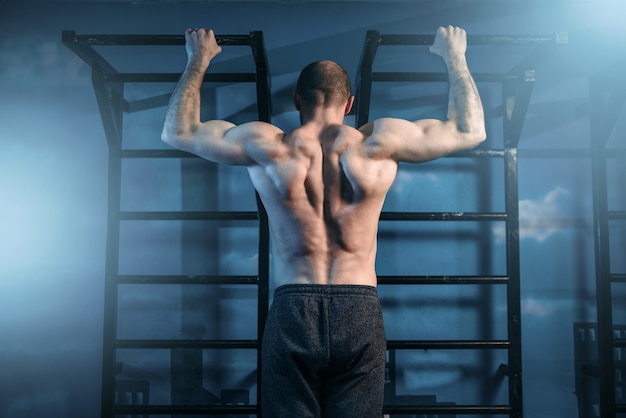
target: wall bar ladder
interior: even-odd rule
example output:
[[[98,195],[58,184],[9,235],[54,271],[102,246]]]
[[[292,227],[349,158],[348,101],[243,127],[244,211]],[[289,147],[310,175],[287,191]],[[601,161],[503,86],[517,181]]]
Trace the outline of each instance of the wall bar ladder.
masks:
[[[508,405],[385,405],[385,414],[502,414],[518,418],[522,417],[522,367],[518,199],[518,159],[517,147],[535,79],[533,68],[554,46],[568,43],[567,34],[560,33],[549,36],[527,36],[467,35],[468,45],[499,45],[512,46],[521,45],[534,47],[533,52],[507,74],[478,73],[473,75],[476,82],[496,82],[502,85],[504,109],[503,127],[504,149],[475,149],[456,153],[450,158],[502,158],[504,163],[505,183],[505,213],[447,213],[383,212],[380,219],[397,221],[408,220],[435,221],[500,221],[506,224],[506,275],[493,277],[471,276],[379,276],[379,284],[444,284],[448,285],[469,284],[504,284],[507,288],[508,340],[473,341],[388,341],[388,350],[405,349],[499,349],[508,351],[508,365],[501,365],[499,372],[509,377]],[[356,127],[368,123],[373,82],[447,82],[447,74],[427,72],[373,72],[373,65],[378,47],[389,45],[419,45],[428,46],[433,43],[434,35],[390,35],[371,30],[366,33],[358,71],[357,88],[355,103]]]
[[[199,414],[259,414],[258,405],[120,405],[115,403],[117,349],[161,349],[189,348],[196,349],[218,348],[223,349],[257,349],[257,399],[260,399],[260,345],[269,305],[269,233],[266,213],[257,195],[257,211],[252,212],[187,212],[121,211],[122,158],[191,158],[195,156],[175,150],[147,149],[124,149],[122,143],[123,114],[164,106],[169,98],[169,94],[129,102],[124,97],[124,83],[171,83],[179,81],[180,73],[120,73],[96,48],[104,46],[160,46],[185,45],[185,37],[181,35],[80,35],[73,31],[62,31],[62,42],[91,67],[93,84],[109,150],[108,189],[108,218],[105,275],[103,352],[102,369],[102,394],[101,417],[106,418],[124,414],[142,415]],[[117,330],[118,293],[120,284],[170,284],[193,285],[246,284],[258,286],[258,334],[256,340],[174,340],[118,339]],[[146,220],[250,220],[259,221],[258,276],[119,275],[120,221],[139,221]],[[255,65],[255,73],[207,73],[203,82],[256,83],[258,120],[270,122],[271,116],[270,74],[262,32],[254,31],[246,35],[217,35],[216,39],[221,46],[245,46],[251,49]]]

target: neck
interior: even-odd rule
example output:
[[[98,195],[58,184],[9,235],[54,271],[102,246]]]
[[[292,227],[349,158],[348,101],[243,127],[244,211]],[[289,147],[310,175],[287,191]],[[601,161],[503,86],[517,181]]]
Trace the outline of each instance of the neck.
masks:
[[[337,125],[342,125],[344,120],[344,113],[342,109],[331,107],[327,108],[319,107],[308,110],[301,110],[300,115],[300,120],[302,125],[309,124],[314,124],[322,126]]]

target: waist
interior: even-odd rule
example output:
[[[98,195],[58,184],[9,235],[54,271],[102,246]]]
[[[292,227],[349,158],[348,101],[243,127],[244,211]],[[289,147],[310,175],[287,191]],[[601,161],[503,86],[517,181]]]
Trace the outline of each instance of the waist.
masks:
[[[305,295],[345,295],[370,296],[378,298],[377,288],[375,286],[352,284],[287,284],[276,287],[274,294],[275,297],[292,294]]]

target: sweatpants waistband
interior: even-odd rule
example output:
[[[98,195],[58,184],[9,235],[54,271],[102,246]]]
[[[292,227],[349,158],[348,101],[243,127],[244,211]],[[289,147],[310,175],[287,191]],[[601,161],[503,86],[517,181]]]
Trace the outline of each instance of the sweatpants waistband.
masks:
[[[292,294],[305,295],[345,295],[368,296],[378,297],[377,288],[373,286],[365,285],[351,285],[349,284],[343,285],[307,284],[288,284],[276,287],[274,294],[275,297]]]

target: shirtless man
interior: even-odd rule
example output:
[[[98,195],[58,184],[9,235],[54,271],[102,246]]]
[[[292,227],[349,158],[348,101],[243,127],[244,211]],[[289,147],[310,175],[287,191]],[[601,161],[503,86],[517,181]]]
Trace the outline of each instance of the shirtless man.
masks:
[[[442,57],[449,73],[449,98],[447,120],[408,120],[384,118],[369,122],[357,129],[343,125],[344,116],[349,113],[354,99],[350,94],[349,77],[342,67],[331,61],[316,62],[302,69],[294,95],[295,106],[300,113],[301,126],[288,133],[268,123],[256,121],[237,126],[224,120],[200,121],[200,88],[211,59],[222,52],[211,29],[186,30],[187,65],[171,97],[162,133],[162,141],[213,162],[245,166],[268,214],[270,231],[276,249],[273,256],[277,271],[275,296],[268,318],[262,344],[262,414],[264,418],[380,418],[382,414],[386,343],[379,300],[377,296],[375,264],[378,221],[385,197],[395,178],[399,162],[418,163],[479,145],[486,137],[482,104],[465,59],[466,35],[463,29],[449,26],[438,29],[430,51]]]

